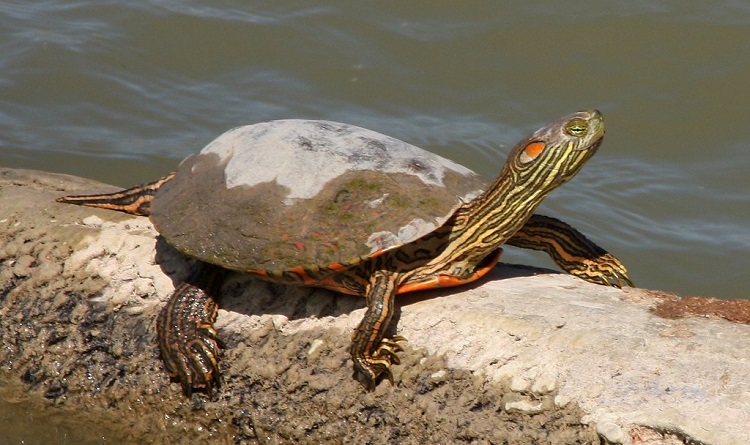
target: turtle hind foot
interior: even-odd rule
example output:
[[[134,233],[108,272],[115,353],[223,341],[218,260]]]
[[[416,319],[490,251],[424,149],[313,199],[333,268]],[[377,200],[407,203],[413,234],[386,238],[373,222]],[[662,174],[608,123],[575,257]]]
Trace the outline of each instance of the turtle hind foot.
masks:
[[[195,390],[203,391],[211,398],[214,388],[220,387],[219,355],[221,349],[226,347],[213,326],[219,308],[203,289],[184,282],[175,292],[160,313],[157,322],[157,336],[162,359],[169,376],[180,383],[184,394],[190,398]]]
[[[174,174],[170,174],[155,181],[130,188],[115,193],[103,194],[81,195],[73,195],[61,197],[56,199],[57,202],[114,210],[135,215],[144,216],[149,216],[151,212],[151,203],[157,190],[163,185],[174,177]]]
[[[201,334],[200,338],[196,338],[190,342],[186,348],[181,348],[182,359],[178,364],[176,372],[169,369],[169,376],[180,383],[184,395],[190,398],[195,390],[205,392],[209,399],[213,399],[214,389],[221,388],[221,376],[219,368],[219,348],[225,348],[224,343],[219,339],[215,330],[210,326],[210,334],[206,328]],[[172,361],[165,360],[165,364]]]
[[[391,365],[399,365],[401,362],[396,353],[403,351],[403,347],[398,343],[408,341],[404,337],[397,335],[389,338],[383,338],[372,354],[352,352],[352,357],[354,364],[354,377],[369,391],[373,391],[385,377],[394,386],[394,382],[391,370]]]

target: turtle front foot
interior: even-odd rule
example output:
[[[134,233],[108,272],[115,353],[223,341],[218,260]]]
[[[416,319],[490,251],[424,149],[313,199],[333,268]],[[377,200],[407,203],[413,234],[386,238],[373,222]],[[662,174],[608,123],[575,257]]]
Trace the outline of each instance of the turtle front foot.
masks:
[[[620,288],[628,286],[633,287],[634,285],[629,277],[627,269],[618,259],[609,253],[606,253],[595,258],[582,261],[577,267],[568,272],[585,280],[596,284],[607,285]]]
[[[597,284],[618,287],[633,286],[626,268],[618,259],[590,240],[580,232],[564,222],[557,219],[537,214],[533,214],[507,243],[514,246],[547,252],[556,264],[563,270],[586,281]]]
[[[219,349],[225,347],[213,325],[217,315],[218,307],[213,299],[203,290],[186,282],[177,289],[161,312],[157,320],[157,336],[162,358],[170,377],[179,381],[186,396],[190,397],[194,389],[201,389],[211,396],[214,387],[221,386],[218,366],[219,358]]]
[[[397,365],[401,363],[396,353],[403,351],[403,347],[397,342],[403,342],[407,341],[403,336],[396,335],[390,338],[383,338],[372,353],[365,351],[359,351],[355,342],[352,346],[351,354],[355,370],[355,376],[365,387],[369,391],[374,390],[380,378],[385,376],[393,385],[393,377],[390,369],[391,365]]]

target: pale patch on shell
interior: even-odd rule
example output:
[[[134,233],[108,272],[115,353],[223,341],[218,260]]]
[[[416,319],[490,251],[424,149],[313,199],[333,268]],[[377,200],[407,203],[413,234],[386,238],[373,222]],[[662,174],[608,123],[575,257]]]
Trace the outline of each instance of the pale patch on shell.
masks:
[[[373,200],[368,203],[368,206],[373,209],[378,207],[383,204],[383,202],[387,199],[390,194],[388,193],[384,193],[380,198]]]
[[[418,177],[426,184],[444,187],[443,179],[447,169],[462,175],[473,175],[472,171],[456,163],[391,137],[366,129],[350,125],[326,121],[292,120],[279,120],[235,128],[225,133],[206,146],[199,155],[217,154],[225,168],[225,181],[228,188],[245,185],[254,186],[261,183],[274,182],[288,189],[289,193],[283,203],[293,205],[296,199],[306,199],[314,197],[324,188],[326,183],[348,171],[371,170],[389,173],[407,173]]]
[[[415,239],[421,234],[430,233],[436,229],[437,225],[420,218],[416,218],[400,228],[397,234],[389,231],[382,231],[373,233],[365,243],[370,249],[370,254],[379,251],[402,245]]]

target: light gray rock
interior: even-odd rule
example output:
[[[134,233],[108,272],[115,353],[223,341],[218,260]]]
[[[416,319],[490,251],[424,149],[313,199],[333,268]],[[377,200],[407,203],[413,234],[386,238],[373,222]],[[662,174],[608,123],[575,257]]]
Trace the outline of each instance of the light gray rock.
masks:
[[[87,192],[113,190],[81,179],[37,172],[0,169],[0,316],[2,381],[21,381],[30,397],[43,395],[56,410],[126,423],[123,440],[192,443],[215,438],[249,444],[267,437],[279,443],[300,442],[391,440],[407,443],[466,440],[517,443],[589,443],[601,436],[611,443],[671,443],[750,444],[750,326],[707,318],[663,319],[653,314],[652,307],[664,298],[660,294],[639,289],[620,290],[586,283],[573,277],[525,267],[501,265],[476,286],[403,296],[397,330],[410,341],[399,366],[394,367],[395,387],[383,381],[373,393],[366,393],[352,377],[347,351],[350,334],[364,313],[364,301],[320,290],[291,288],[236,275],[226,281],[217,328],[229,345],[222,362],[225,384],[213,401],[199,395],[188,401],[164,375],[153,341],[153,321],[158,310],[187,271],[187,261],[161,241],[146,218],[55,203],[54,198],[72,190]]]

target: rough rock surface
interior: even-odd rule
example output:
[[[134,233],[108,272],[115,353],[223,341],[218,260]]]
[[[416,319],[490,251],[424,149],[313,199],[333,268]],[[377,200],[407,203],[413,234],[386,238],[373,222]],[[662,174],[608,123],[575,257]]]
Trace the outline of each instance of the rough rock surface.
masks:
[[[31,171],[0,169],[0,400],[10,406],[31,409],[39,418],[77,430],[77,426],[108,425],[95,433],[110,443],[443,443],[570,444],[577,443],[750,444],[750,327],[741,323],[697,317],[661,318],[651,309],[669,300],[671,316],[701,313],[692,299],[689,310],[675,310],[679,298],[639,289],[623,291],[585,283],[570,276],[501,264],[488,278],[472,287],[402,297],[397,332],[410,340],[399,366],[394,366],[394,386],[385,381],[369,394],[353,378],[347,351],[350,335],[364,312],[364,301],[323,291],[268,284],[237,273],[225,282],[217,328],[229,346],[222,356],[223,385],[212,400],[199,393],[188,400],[165,375],[153,339],[154,316],[186,271],[187,261],[157,237],[148,219],[55,203],[53,199],[66,193],[106,191],[114,188],[78,178]],[[734,313],[747,311],[746,303],[740,302]],[[0,410],[0,421],[13,416]]]

